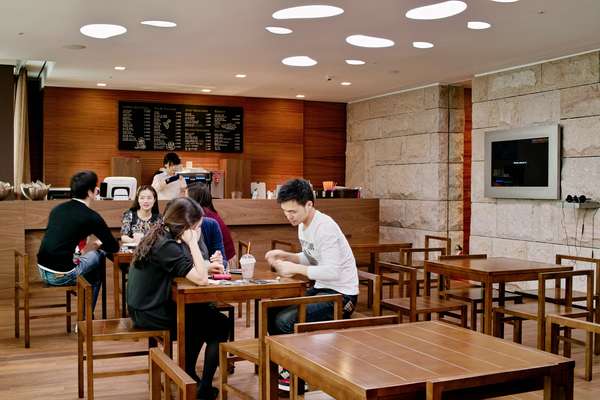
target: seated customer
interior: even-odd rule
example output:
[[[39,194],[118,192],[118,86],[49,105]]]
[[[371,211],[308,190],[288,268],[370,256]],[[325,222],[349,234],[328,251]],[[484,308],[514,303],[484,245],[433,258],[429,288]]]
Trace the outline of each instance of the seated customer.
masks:
[[[161,219],[158,205],[157,194],[154,188],[149,185],[143,185],[138,188],[134,202],[131,207],[123,214],[121,232],[121,243],[138,243],[145,234],[147,234],[151,227]]]
[[[164,167],[163,172],[156,174],[153,178],[152,185],[158,193],[158,199],[161,200],[173,200],[172,199],[184,196],[187,185],[183,176],[178,174],[179,167],[181,163],[179,156],[173,152],[169,152],[164,156],[163,163]]]
[[[351,249],[342,231],[333,219],[315,209],[313,192],[308,182],[301,179],[294,179],[285,183],[279,191],[277,200],[289,222],[294,226],[298,226],[298,235],[303,251],[297,254],[278,250],[272,250],[266,253],[266,260],[280,275],[288,277],[298,273],[316,281],[314,287],[305,292],[307,296],[343,293],[344,317],[349,318],[355,308],[358,292],[358,277],[356,263]],[[271,333],[292,333],[297,319],[297,307],[290,307],[278,312],[269,328]],[[319,321],[333,319],[333,303],[307,305],[307,321]]]
[[[213,204],[212,196],[208,187],[202,183],[195,183],[188,188],[188,196],[198,202],[202,207],[206,217],[212,218],[218,222],[222,237],[224,249],[224,259],[230,261],[235,257],[236,253],[234,243],[229,229],[216,210]]]
[[[96,194],[98,178],[93,171],[84,171],[76,174],[71,179],[70,187],[72,200],[60,204],[53,208],[49,216],[46,231],[37,256],[39,272],[42,280],[52,286],[75,285],[78,275],[83,275],[93,287],[93,308],[95,305],[101,285],[105,262],[105,251],[111,253],[119,251],[119,246],[103,218],[95,211],[91,209],[90,205]],[[77,246],[82,240],[88,243],[77,258],[74,253]]]
[[[213,264],[209,267],[202,255],[199,246],[199,228],[202,217],[202,209],[196,202],[188,198],[178,198],[169,203],[164,213],[163,221],[156,224],[140,242],[135,251],[127,288],[127,301],[131,318],[136,326],[149,329],[170,329],[174,338],[177,330],[176,306],[170,297],[172,281],[176,277],[184,277],[199,285],[208,285],[208,273],[222,273],[222,266]],[[185,352],[186,356],[185,371],[198,382],[198,399],[211,399],[217,398],[218,390],[212,386],[212,380],[219,362],[218,355],[219,343],[226,341],[229,334],[227,318],[208,303],[186,305],[185,338]],[[204,368],[201,380],[197,375],[195,367],[202,346],[206,341]]]

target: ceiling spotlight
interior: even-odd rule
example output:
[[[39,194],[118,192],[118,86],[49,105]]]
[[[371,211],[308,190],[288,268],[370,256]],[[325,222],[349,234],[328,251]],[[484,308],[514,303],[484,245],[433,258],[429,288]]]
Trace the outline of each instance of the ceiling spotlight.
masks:
[[[100,82],[96,84],[96,86],[101,87],[106,87],[107,85],[106,83]]]
[[[127,69],[126,68],[125,66],[115,66],[114,69],[119,71],[123,71]]]
[[[342,86],[349,86],[353,83],[345,81],[340,83]]]
[[[275,19],[302,19],[321,18],[330,17],[342,14],[345,11],[341,8],[327,5],[308,5],[306,6],[301,6],[288,8],[277,11],[271,15]]]
[[[307,56],[291,56],[293,57],[288,57],[283,59],[282,62],[284,64],[290,66],[306,67],[313,66],[317,64],[317,61]]]
[[[301,94],[297,94],[296,97],[297,98],[305,98],[305,95]]]
[[[212,92],[212,89],[201,89],[201,92],[205,93],[209,93]]]
[[[245,78],[248,76],[245,74],[236,74],[235,77],[238,78]]]
[[[377,48],[381,48],[394,46],[394,42],[388,39],[370,36],[358,34],[356,35],[351,35],[346,38],[346,42],[352,45],[360,47]]]
[[[418,20],[432,20],[446,18],[462,13],[467,8],[467,4],[465,2],[452,0],[415,8],[410,10],[405,14],[407,18]]]
[[[149,20],[145,21],[140,21],[141,24],[155,27],[166,28],[170,28],[175,27],[178,25],[176,23],[168,21],[156,20]]]
[[[493,0],[491,1],[502,3],[510,3],[520,1],[518,0]]]
[[[425,49],[434,47],[434,45],[432,43],[428,42],[413,42],[413,47],[421,49]]]
[[[346,59],[345,62],[350,65],[363,65],[367,62],[361,60],[353,59]]]
[[[491,24],[481,21],[469,21],[467,25],[468,28],[471,29],[476,30],[480,30],[487,29],[491,27]]]
[[[89,37],[101,39],[105,39],[123,34],[127,32],[127,29],[123,26],[111,24],[89,24],[81,27],[80,32],[84,35]]]
[[[293,32],[292,30],[284,27],[278,27],[271,26],[264,28],[268,31],[274,34],[285,35],[285,34],[289,34]]]

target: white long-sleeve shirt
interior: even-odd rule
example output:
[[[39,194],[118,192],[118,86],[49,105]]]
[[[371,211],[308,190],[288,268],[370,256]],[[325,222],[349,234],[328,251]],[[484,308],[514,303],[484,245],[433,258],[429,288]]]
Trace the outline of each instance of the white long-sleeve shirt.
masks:
[[[302,252],[298,254],[301,264],[308,266],[307,272],[309,279],[315,280],[315,288],[321,288],[332,289],[345,295],[355,295],[359,294],[356,262],[351,249],[343,233],[335,221],[329,216],[315,210],[315,215],[307,228],[301,223],[298,228],[298,235],[302,248]]]

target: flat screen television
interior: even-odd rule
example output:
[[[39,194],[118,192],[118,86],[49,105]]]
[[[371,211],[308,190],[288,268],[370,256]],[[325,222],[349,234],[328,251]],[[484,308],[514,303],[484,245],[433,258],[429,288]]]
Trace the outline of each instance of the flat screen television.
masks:
[[[506,130],[490,131],[485,133],[484,175],[485,183],[485,196],[493,198],[556,199],[560,199],[560,151],[561,147],[560,134],[561,130],[558,124]]]

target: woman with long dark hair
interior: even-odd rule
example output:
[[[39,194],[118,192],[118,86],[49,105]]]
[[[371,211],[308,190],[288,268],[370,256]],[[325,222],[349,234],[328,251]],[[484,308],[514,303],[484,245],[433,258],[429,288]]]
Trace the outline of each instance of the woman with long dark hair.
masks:
[[[143,185],[138,188],[133,204],[128,210],[124,212],[122,219],[121,238],[121,243],[139,243],[142,237],[147,234],[150,230],[161,218],[159,211],[157,193],[155,189],[149,185]]]
[[[230,232],[227,226],[218,213],[213,205],[212,196],[208,187],[202,183],[196,183],[188,187],[188,196],[200,204],[204,210],[205,216],[216,220],[219,226],[222,235],[225,254],[224,255],[225,260],[230,260],[235,257],[236,253],[234,243]]]
[[[194,201],[188,198],[178,198],[168,204],[162,221],[156,224],[137,246],[129,273],[129,280],[127,288],[127,299],[130,315],[135,325],[146,329],[170,329],[174,338],[176,334],[176,307],[170,296],[172,282],[175,277],[184,277],[199,285],[208,285],[208,273],[220,273],[224,270],[220,264],[210,264],[203,258],[198,244],[199,238],[199,228],[203,214],[201,207]],[[217,396],[218,390],[212,386],[212,380],[218,365],[218,347],[220,342],[226,341],[229,331],[227,318],[213,307],[212,303],[186,305],[185,344],[186,362],[185,371],[198,382],[198,399],[213,399]],[[204,342],[206,346],[202,378],[198,377],[195,367],[200,350]]]

